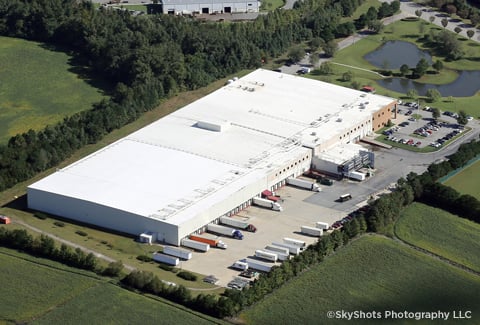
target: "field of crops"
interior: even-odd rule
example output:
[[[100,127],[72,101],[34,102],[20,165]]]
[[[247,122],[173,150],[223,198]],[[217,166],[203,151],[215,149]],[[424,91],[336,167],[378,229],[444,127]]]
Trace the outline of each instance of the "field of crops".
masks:
[[[462,194],[468,194],[473,196],[480,200],[480,192],[479,188],[480,174],[480,161],[477,162],[469,166],[454,176],[448,179],[444,184],[453,188]]]
[[[480,272],[480,225],[471,221],[460,218],[445,211],[422,204],[418,203],[414,203],[403,212],[401,217],[395,225],[395,233],[401,239],[413,245],[417,246],[466,266]]]
[[[480,299],[480,278],[451,266],[446,263],[430,257],[393,240],[373,235],[360,238],[296,279],[292,281],[241,315],[250,324],[344,324],[348,322],[327,318],[327,311],[378,311],[383,313],[388,310],[405,311],[433,311],[472,310],[473,315],[480,315],[480,307],[477,303]],[[353,319],[350,324],[372,324],[372,320]],[[463,320],[461,324],[478,324],[478,318],[469,320]],[[390,324],[393,322],[383,320],[382,324]],[[455,322],[442,322],[442,324],[455,324]],[[412,320],[403,323],[412,324]]]
[[[206,324],[221,323],[221,321],[193,312],[177,305],[160,301],[120,288],[93,274],[64,266],[47,260],[39,259],[0,247],[0,295],[1,299],[0,318],[0,323],[59,324],[152,324],[156,323],[165,324]]]
[[[0,37],[0,143],[4,142],[14,135],[25,132],[30,129],[39,130],[48,124],[52,124],[61,120],[66,116],[90,108],[92,103],[100,101],[103,96],[101,91],[91,85],[91,80],[81,72],[81,68],[70,64],[71,58],[66,53],[46,49],[42,44],[13,38]],[[80,72],[81,76],[75,72]]]

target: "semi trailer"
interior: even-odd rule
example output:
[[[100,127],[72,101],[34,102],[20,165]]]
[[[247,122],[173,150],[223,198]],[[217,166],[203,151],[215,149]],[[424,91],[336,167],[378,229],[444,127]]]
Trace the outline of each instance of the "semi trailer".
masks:
[[[312,236],[319,237],[323,235],[323,229],[320,229],[315,227],[305,226],[301,226],[301,233]]]
[[[279,203],[271,201],[271,200],[258,197],[254,197],[252,201],[253,201],[253,204],[258,206],[270,209],[276,211],[282,211],[283,209]]]
[[[348,173],[348,177],[355,180],[361,181],[365,180],[366,176],[364,173],[359,172],[355,171],[352,171]]]
[[[160,253],[153,253],[153,260],[157,262],[159,262],[170,265],[177,266],[179,263],[179,258],[174,256],[167,255]]]
[[[249,269],[253,269],[264,272],[270,272],[273,265],[274,264],[271,264],[255,260],[251,259],[244,259],[246,260],[241,260],[247,263]]]
[[[252,224],[248,223],[248,222],[233,218],[229,217],[221,217],[220,219],[220,223],[229,226],[251,232],[256,232],[257,228]]]
[[[329,224],[324,222],[316,222],[316,228],[323,229],[323,230],[327,230],[329,228]]]
[[[199,251],[206,252],[210,249],[210,245],[208,243],[204,243],[199,241],[197,241],[190,239],[184,239],[181,241],[181,245],[186,247],[194,249]]]
[[[302,249],[306,247],[306,243],[304,241],[296,239],[285,237],[287,238],[283,238],[283,242],[291,245],[296,246]]]
[[[188,260],[192,258],[192,252],[189,250],[183,249],[183,248],[168,246],[164,246],[163,249],[163,253],[169,255],[175,256],[185,260]]]
[[[215,224],[208,224],[207,227],[207,231],[219,234],[241,240],[243,239],[243,235],[239,230],[224,226]]]
[[[256,250],[255,253],[255,257],[266,260],[272,262],[276,262],[278,258],[277,254],[275,253],[270,253],[263,250]]]
[[[218,236],[214,236],[210,234],[204,233],[200,235],[190,235],[189,239],[210,245],[210,247],[215,247],[223,249],[227,249],[228,245],[221,240],[220,240]]]
[[[273,245],[269,245],[265,246],[265,249],[271,251],[282,254],[286,254],[288,255],[290,253],[288,248],[282,247],[277,246],[272,244]]]
[[[287,178],[286,181],[288,185],[290,185],[309,190],[316,192],[320,192],[321,190],[319,186],[314,182],[309,181],[300,179],[292,178]]]
[[[267,249],[268,245],[263,251],[267,253],[276,254],[279,261],[283,261],[288,260],[290,259],[290,255],[288,250],[286,249],[285,248],[286,252],[281,253],[283,252],[274,251]]]
[[[294,246],[290,244],[283,243],[277,242],[273,242],[272,245],[280,247],[287,248],[288,249],[290,254],[296,255],[300,254],[301,250],[300,247]]]

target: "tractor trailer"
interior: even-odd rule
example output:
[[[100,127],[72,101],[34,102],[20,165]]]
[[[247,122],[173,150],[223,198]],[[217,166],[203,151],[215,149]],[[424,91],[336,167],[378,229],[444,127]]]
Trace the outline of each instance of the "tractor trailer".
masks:
[[[207,243],[205,243],[197,241],[190,239],[184,239],[181,241],[181,245],[186,247],[194,249],[198,251],[206,252],[210,249],[210,245]]]
[[[195,241],[207,244],[211,245],[209,246],[211,247],[215,247],[223,249],[227,249],[228,245],[219,239],[219,238],[220,237],[211,235],[211,234],[204,233],[200,235],[190,235],[189,239]]]
[[[278,242],[273,242],[272,245],[288,249],[290,254],[296,255],[300,254],[301,250],[300,247],[291,245],[291,244],[282,243]]]
[[[232,237],[236,239],[242,240],[243,239],[243,235],[239,230],[224,226],[215,224],[209,224],[208,223],[207,228],[208,231],[226,236]]]
[[[172,256],[163,254],[161,253],[153,253],[153,260],[157,262],[159,262],[170,265],[177,266],[179,263],[179,258],[177,257]]]
[[[280,205],[279,203],[271,201],[271,200],[258,197],[254,197],[253,200],[253,204],[258,206],[270,209],[276,211],[282,211],[283,209]]]
[[[257,228],[253,225],[241,220],[229,217],[221,217],[219,222],[225,225],[251,232],[256,232]]]
[[[184,249],[176,247],[168,246],[164,246],[163,249],[163,253],[169,255],[175,256],[185,260],[188,260],[192,258],[192,252],[189,250]]]
[[[287,178],[286,181],[288,185],[290,185],[309,190],[316,192],[320,192],[321,190],[319,186],[314,182],[309,181],[300,179],[292,178]]]
[[[352,171],[348,173],[348,177],[355,180],[361,181],[365,180],[366,176],[364,173],[359,172],[355,171]]]
[[[270,253],[263,250],[256,250],[255,253],[255,257],[266,260],[272,262],[276,262],[278,258],[277,254],[275,253]]]
[[[323,229],[323,230],[327,230],[329,228],[329,224],[324,222],[316,222],[316,228]]]
[[[323,235],[323,229],[320,229],[315,227],[305,226],[301,226],[301,233],[312,236],[319,237]]]
[[[280,261],[290,260],[290,255],[288,249],[284,249],[287,251],[282,253],[283,252],[274,251],[267,249],[268,245],[265,249],[263,249],[264,252],[273,254],[277,255],[277,259]]]
[[[253,269],[264,272],[270,272],[273,265],[268,263],[263,262],[251,259],[244,259],[246,260],[242,260],[242,262],[246,262],[248,265],[248,267],[249,269]]]

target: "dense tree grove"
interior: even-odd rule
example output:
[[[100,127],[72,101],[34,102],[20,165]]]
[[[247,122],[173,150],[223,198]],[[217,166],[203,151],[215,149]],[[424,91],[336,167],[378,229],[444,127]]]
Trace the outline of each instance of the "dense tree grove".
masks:
[[[94,143],[113,130],[133,121],[144,112],[153,108],[160,100],[176,94],[182,90],[195,89],[241,69],[258,67],[267,59],[282,54],[292,45],[315,37],[325,45],[337,35],[345,36],[353,31],[351,24],[339,24],[340,18],[352,13],[364,0],[306,0],[297,3],[297,10],[277,10],[248,23],[221,24],[200,22],[194,19],[164,15],[131,16],[127,11],[103,9],[95,10],[89,1],[67,0],[0,0],[0,35],[22,38],[44,42],[67,50],[96,74],[101,75],[114,85],[111,99],[95,104],[93,109],[67,117],[61,124],[47,126],[43,131],[30,131],[11,138],[7,145],[0,145],[0,191],[32,177],[38,172],[56,165],[85,144]]]

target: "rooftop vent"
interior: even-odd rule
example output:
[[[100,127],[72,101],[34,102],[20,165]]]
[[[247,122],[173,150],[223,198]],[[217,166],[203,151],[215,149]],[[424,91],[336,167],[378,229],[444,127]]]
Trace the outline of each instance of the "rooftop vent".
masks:
[[[316,132],[312,132],[311,134],[312,136],[316,136]]]
[[[224,131],[229,128],[231,124],[230,123],[229,121],[213,120],[203,120],[197,122],[196,125],[199,128],[211,131],[220,132]]]
[[[366,97],[367,94],[361,94],[360,97]]]
[[[344,121],[343,120],[342,118],[339,118],[335,121],[340,122]]]

